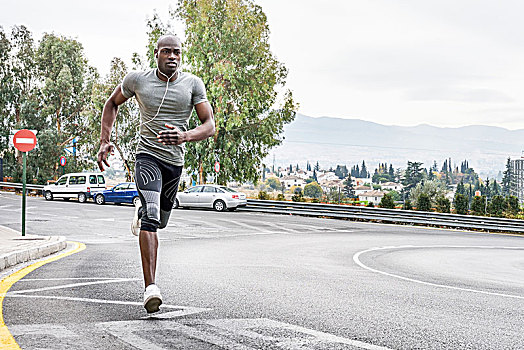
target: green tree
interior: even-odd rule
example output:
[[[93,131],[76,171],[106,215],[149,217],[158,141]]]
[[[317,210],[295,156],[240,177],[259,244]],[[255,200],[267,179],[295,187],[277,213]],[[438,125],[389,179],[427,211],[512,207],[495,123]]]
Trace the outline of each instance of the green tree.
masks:
[[[454,200],[454,204],[455,212],[458,214],[467,215],[468,213],[468,207],[469,203],[468,199],[465,195],[458,193],[455,196]]]
[[[343,189],[344,195],[348,198],[355,198],[355,193],[351,175],[352,174],[348,173],[347,178],[343,183],[344,187]]]
[[[471,210],[473,215],[478,215],[482,216],[486,214],[486,197],[484,196],[475,196],[471,204]]]
[[[430,205],[436,205],[436,200],[437,198],[445,195],[447,191],[445,185],[441,182],[437,180],[427,180],[422,183],[418,183],[411,191],[409,197],[413,203],[418,203],[418,199],[421,194],[425,194],[430,200]]]
[[[509,196],[510,194],[511,177],[512,173],[511,166],[511,160],[509,156],[507,159],[506,168],[504,172],[503,171],[502,188],[502,194],[505,196]]]
[[[321,186],[316,182],[315,181],[308,184],[304,187],[304,195],[308,197],[315,198],[321,198],[323,193]]]
[[[505,198],[506,204],[506,214],[511,217],[512,217],[516,216],[519,212],[520,209],[519,204],[518,198],[514,196],[509,196]]]
[[[421,193],[418,197],[416,203],[417,210],[422,211],[431,211],[431,200],[429,196],[425,193]]]
[[[402,197],[400,193],[394,190],[388,192],[391,197],[392,197],[394,201],[401,201],[402,199]]]
[[[394,209],[395,208],[395,204],[393,199],[391,195],[387,193],[382,197],[382,198],[379,204],[379,207],[382,208]]]
[[[492,216],[502,217],[505,210],[506,210],[507,204],[504,198],[500,195],[497,195],[493,197],[489,203],[488,208],[488,213]]]
[[[270,177],[266,179],[266,181],[267,185],[274,190],[280,190],[282,185],[279,179],[275,177]]]
[[[303,193],[301,188],[300,187],[296,187],[294,190],[294,193],[292,197],[292,201],[297,202],[303,202],[305,201],[303,197]]]
[[[413,207],[411,202],[408,198],[406,201],[405,199],[402,209],[405,210],[413,210]]]
[[[408,161],[407,168],[405,172],[404,171],[404,176],[402,182],[404,186],[404,192],[408,195],[415,186],[423,180],[423,172],[421,166],[424,163],[418,162],[414,162]]]
[[[436,208],[438,212],[443,213],[450,213],[451,205],[450,200],[447,198],[443,196],[440,196],[436,198]]]
[[[215,114],[216,132],[214,137],[201,142],[187,144],[186,165],[191,170],[195,171],[201,169],[203,176],[213,172],[213,165],[216,159],[221,162],[222,168],[218,176],[218,183],[225,183],[229,180],[257,182],[260,162],[268,153],[271,148],[281,144],[283,127],[294,119],[297,106],[289,90],[283,91],[286,81],[287,69],[271,52],[269,42],[269,29],[266,16],[260,7],[251,0],[199,0],[179,0],[177,8],[171,13],[185,24],[184,62],[187,70],[201,78],[207,89],[207,96]],[[191,128],[199,124],[194,116],[190,121]],[[282,95],[281,102],[275,109],[280,91]]]

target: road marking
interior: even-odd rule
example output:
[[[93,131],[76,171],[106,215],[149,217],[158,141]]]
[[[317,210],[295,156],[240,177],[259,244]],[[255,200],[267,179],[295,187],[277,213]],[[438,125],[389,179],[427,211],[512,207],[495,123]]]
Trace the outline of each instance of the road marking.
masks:
[[[300,349],[339,348],[342,344],[353,348],[373,350],[392,350],[388,348],[342,337],[327,333],[264,318],[258,319],[185,319],[178,321],[161,321],[157,322],[139,321],[119,321],[99,323],[97,327],[126,343],[137,348],[158,349],[169,349],[174,347],[175,343],[179,345],[184,338],[205,342],[200,346],[213,345],[226,349],[252,350],[261,348],[282,349]],[[171,334],[176,333],[172,337],[160,338],[153,345],[148,334],[167,333]]]
[[[72,331],[68,329],[65,325],[55,324],[32,324],[28,325],[15,325],[10,327],[12,334],[16,336],[43,336],[50,335],[55,337],[59,339],[63,338],[78,337],[80,336]]]
[[[524,247],[487,246],[462,246],[444,245],[422,246],[404,245],[406,246],[393,246],[377,247],[358,252],[352,257],[355,263],[363,268],[373,272],[407,281],[421,284],[436,287],[482,294],[498,296],[519,299],[524,299],[524,296],[513,295],[509,294],[485,291],[468,288],[464,288],[428,282],[423,281],[402,276],[375,269],[363,264],[360,260],[360,255],[370,252],[382,250],[402,249],[421,248],[463,248],[486,249],[497,249],[520,250],[524,250]]]
[[[67,242],[73,244],[73,248],[69,251],[56,255],[50,258],[39,261],[19,270],[4,278],[0,282],[0,346],[3,349],[20,349],[4,322],[2,310],[3,310],[3,301],[7,292],[12,286],[15,283],[34,270],[46,264],[79,252],[86,248],[85,244],[74,242]]]
[[[251,229],[256,231],[257,232],[269,234],[273,234],[276,232],[274,231],[270,231],[264,228],[259,227],[241,222],[233,220],[227,219],[217,219],[217,220],[235,224],[239,226]]]
[[[115,279],[87,282],[81,283],[77,283],[47,287],[32,289],[12,291],[8,295],[19,294],[37,292],[53,290],[60,289],[76,287],[93,285],[97,284],[101,284],[114,283],[132,281],[138,281],[141,279],[135,278],[128,279],[124,278],[115,278]]]
[[[47,295],[34,295],[18,294],[8,293],[6,297],[15,298],[26,298],[41,299],[60,300],[80,302],[88,303],[105,304],[121,305],[138,306],[143,307],[143,302],[124,301],[112,300],[98,299],[74,297],[57,296]],[[203,312],[213,310],[208,308],[203,308],[175,305],[163,304],[159,307],[162,309],[176,309],[177,311],[166,313],[169,316],[161,316],[164,314],[155,315],[155,317],[160,318],[169,318],[190,315]]]

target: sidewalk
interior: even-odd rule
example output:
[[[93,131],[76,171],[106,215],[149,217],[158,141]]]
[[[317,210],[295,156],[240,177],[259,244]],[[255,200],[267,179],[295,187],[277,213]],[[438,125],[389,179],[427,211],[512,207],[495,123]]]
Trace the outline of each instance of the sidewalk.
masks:
[[[58,251],[65,249],[67,245],[66,240],[64,236],[50,236],[26,235],[23,237],[20,232],[14,230],[0,225],[0,272],[5,269],[24,262],[41,258],[52,254]]]

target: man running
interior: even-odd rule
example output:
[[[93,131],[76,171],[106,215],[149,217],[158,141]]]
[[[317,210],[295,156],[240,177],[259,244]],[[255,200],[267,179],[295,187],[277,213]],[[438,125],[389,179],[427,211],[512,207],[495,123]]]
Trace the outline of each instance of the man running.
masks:
[[[144,297],[144,306],[148,313],[158,312],[163,300],[155,281],[158,242],[157,229],[166,227],[175,199],[184,162],[185,142],[198,141],[212,136],[215,132],[215,127],[212,109],[207,99],[204,85],[201,79],[191,74],[179,70],[181,59],[181,40],[173,35],[165,35],[159,39],[154,53],[158,68],[143,72],[131,72],[124,77],[123,81],[114,91],[105,104],[102,112],[100,148],[97,159],[100,170],[104,172],[104,165],[109,166],[107,158],[113,149],[110,139],[113,124],[116,118],[118,106],[135,95],[140,111],[139,141],[136,153],[135,180],[142,205],[136,207],[132,227],[133,234],[138,235],[145,286]],[[197,127],[188,131],[188,122],[194,106],[201,124]]]

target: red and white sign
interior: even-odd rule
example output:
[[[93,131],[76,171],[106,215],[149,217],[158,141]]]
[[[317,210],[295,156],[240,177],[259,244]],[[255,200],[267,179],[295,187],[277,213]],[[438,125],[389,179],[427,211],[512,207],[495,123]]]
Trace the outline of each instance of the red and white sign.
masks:
[[[26,129],[22,129],[15,133],[13,140],[14,145],[19,151],[24,152],[28,152],[35,148],[37,142],[36,135],[31,131]]]
[[[475,196],[480,197],[481,195],[481,191],[477,190],[476,192],[475,190]]]
[[[65,166],[67,161],[66,157],[65,156],[61,156],[59,162],[61,166]]]
[[[220,170],[220,163],[217,161],[216,160],[214,167],[215,172],[217,172],[217,174]]]

